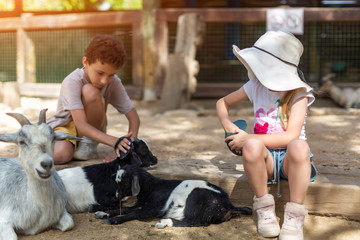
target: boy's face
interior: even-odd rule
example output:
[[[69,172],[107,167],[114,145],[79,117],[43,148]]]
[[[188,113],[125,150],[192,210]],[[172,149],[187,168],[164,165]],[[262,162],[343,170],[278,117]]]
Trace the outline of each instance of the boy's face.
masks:
[[[85,56],[82,61],[85,68],[85,73],[88,81],[96,88],[100,89],[111,81],[116,73],[118,72],[119,68],[117,68],[113,65],[109,63],[105,63],[103,65],[98,59],[95,63],[89,64]]]

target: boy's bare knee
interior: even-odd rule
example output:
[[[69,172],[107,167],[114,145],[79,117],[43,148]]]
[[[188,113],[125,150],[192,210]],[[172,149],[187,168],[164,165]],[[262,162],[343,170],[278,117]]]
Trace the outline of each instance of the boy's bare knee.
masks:
[[[69,142],[59,141],[55,143],[54,154],[54,164],[56,165],[60,164],[64,164],[71,161],[73,156],[74,151],[73,148],[72,144]]]
[[[56,165],[60,164],[64,164],[70,162],[72,159],[73,152],[65,151],[63,151],[61,152],[58,151],[54,153],[54,164]]]
[[[54,156],[54,164],[57,165],[63,164],[67,163],[71,161],[72,157],[66,156],[66,154],[62,154],[64,155]]]
[[[92,84],[85,84],[82,88],[82,99],[84,104],[89,103],[96,101],[100,101],[101,97],[101,93],[100,93],[99,89],[95,88]]]

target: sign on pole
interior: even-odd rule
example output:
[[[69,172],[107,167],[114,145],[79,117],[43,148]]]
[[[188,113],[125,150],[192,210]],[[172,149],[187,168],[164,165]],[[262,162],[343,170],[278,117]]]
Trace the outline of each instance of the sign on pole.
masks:
[[[267,11],[266,18],[266,22],[267,30],[280,30],[293,33],[294,34],[302,35],[303,34],[304,24],[304,8],[275,8],[273,9],[268,9]]]

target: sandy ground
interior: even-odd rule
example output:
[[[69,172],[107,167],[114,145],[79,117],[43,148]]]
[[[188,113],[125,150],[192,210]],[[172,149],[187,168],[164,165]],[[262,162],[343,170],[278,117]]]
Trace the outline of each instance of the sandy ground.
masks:
[[[156,168],[165,167],[161,163],[166,159],[167,165],[193,167],[201,170],[202,166],[207,165],[207,169],[203,174],[211,174],[222,177],[228,174],[236,175],[241,167],[241,159],[230,153],[223,142],[223,131],[216,116],[215,105],[215,100],[198,100],[193,102],[194,110],[183,110],[171,111],[161,114],[156,113],[157,103],[146,104],[141,102],[136,103],[139,114],[142,122],[139,137],[147,141],[152,151],[159,158],[159,163]],[[64,233],[57,230],[50,230],[34,236],[18,236],[22,240],[47,239],[148,239],[263,239],[256,233],[255,216],[237,218],[221,224],[198,228],[168,228],[161,230],[155,228],[156,219],[146,222],[134,221],[116,226],[111,226],[103,224],[90,213],[81,213],[72,215],[76,225],[74,229]],[[339,175],[360,176],[360,137],[359,110],[345,111],[334,106],[327,100],[318,99],[315,105],[311,108],[311,112],[307,122],[307,131],[308,141],[316,158],[316,165],[320,173],[329,173]],[[304,229],[305,239],[345,239],[354,240],[360,238],[360,223],[339,217],[332,217],[309,215],[306,219]],[[12,110],[5,106],[0,104],[0,132],[15,132],[19,127],[17,122],[5,114],[5,112],[20,112],[27,116],[33,122],[37,121],[39,110],[43,108],[48,108],[48,116],[54,113],[56,106],[56,100],[24,98],[22,102],[22,108]],[[120,137],[126,133],[127,125],[125,117],[119,115],[111,107],[108,113],[109,124],[108,133]],[[231,111],[232,120],[243,119],[248,120],[248,126],[253,125],[251,105],[244,104]],[[0,157],[16,155],[17,149],[13,144],[0,143]],[[74,161],[64,166],[57,166],[57,169],[79,165],[98,163],[102,160],[79,162]],[[113,151],[110,147],[100,145],[98,149],[102,157]]]

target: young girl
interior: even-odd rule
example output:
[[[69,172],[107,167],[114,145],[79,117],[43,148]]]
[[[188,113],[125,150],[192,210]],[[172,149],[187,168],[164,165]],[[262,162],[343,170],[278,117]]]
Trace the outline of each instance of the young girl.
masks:
[[[306,83],[302,73],[298,68],[299,61],[303,51],[303,47],[300,41],[291,34],[279,31],[268,31],[258,39],[252,47],[241,50],[237,47],[233,46],[234,53],[246,68],[248,72],[249,81],[238,90],[218,100],[217,105],[217,112],[221,123],[226,132],[238,133],[225,138],[231,149],[243,154],[243,163],[245,172],[255,196],[253,208],[257,213],[257,226],[259,234],[265,237],[275,237],[279,235],[279,239],[303,239],[303,229],[304,219],[307,214],[304,202],[309,180],[313,181],[316,176],[316,170],[311,162],[312,157],[305,133],[305,121],[308,107],[316,100],[311,92],[312,88]],[[254,134],[249,134],[239,129],[229,118],[229,107],[248,99],[253,103],[255,117],[254,128]],[[274,197],[267,192],[267,183],[280,183],[279,179],[285,179],[289,180],[290,200],[285,206],[284,221],[281,230],[275,214],[275,204]]]

